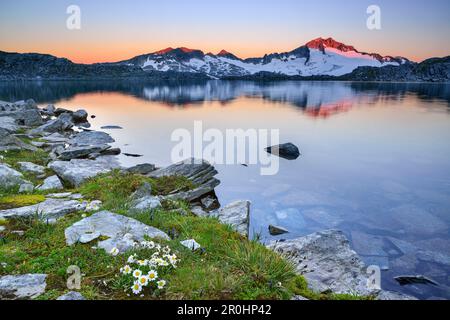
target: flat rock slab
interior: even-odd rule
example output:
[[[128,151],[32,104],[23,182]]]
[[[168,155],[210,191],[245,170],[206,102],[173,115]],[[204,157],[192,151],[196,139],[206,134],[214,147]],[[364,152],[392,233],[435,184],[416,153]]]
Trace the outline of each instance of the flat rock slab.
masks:
[[[40,203],[34,205],[16,208],[5,210],[0,210],[0,218],[8,219],[12,218],[23,217],[29,217],[33,216],[37,214],[43,219],[47,219],[58,218],[71,213],[85,210],[87,204],[75,200],[55,199],[47,199]]]
[[[86,180],[102,173],[106,173],[112,170],[120,167],[117,159],[113,156],[102,156],[95,160],[83,159],[73,159],[69,161],[53,161],[47,166],[50,168],[65,182],[73,186],[78,187]]]
[[[59,154],[58,159],[63,160],[68,160],[80,158],[85,158],[94,153],[98,153],[98,154],[106,150],[111,148],[112,147],[106,144],[101,145],[81,146],[70,147],[59,152]]]
[[[23,275],[9,275],[0,277],[0,300],[18,300],[33,299],[44,293],[46,288],[46,282],[47,274],[25,274]]]
[[[76,136],[69,140],[69,144],[76,146],[82,146],[99,145],[111,143],[115,142],[115,140],[108,134],[104,132],[96,131],[85,131],[78,133]]]
[[[160,238],[166,240],[170,240],[169,236],[161,230],[144,224],[134,219],[107,211],[101,211],[89,217],[82,219],[65,230],[66,244],[71,245],[78,243],[88,243],[101,237],[108,237],[108,240],[99,241],[97,246],[106,250],[109,254],[113,248],[119,249],[119,254],[132,249],[135,242],[143,241],[145,236],[149,238]]]
[[[356,253],[351,248],[348,240],[342,232],[337,230],[326,230],[328,231],[318,232],[307,236],[281,242],[271,242],[268,247],[290,259],[294,264],[298,273],[304,275],[308,282],[309,287],[316,292],[320,292],[331,291],[335,293],[342,293],[364,295],[370,295],[374,293],[373,289],[369,288],[368,283],[368,275],[364,264]]]
[[[211,216],[217,217],[222,223],[231,225],[237,232],[247,237],[249,233],[249,224],[250,206],[251,202],[247,200],[242,201],[238,201],[231,203],[215,212],[212,213]]]

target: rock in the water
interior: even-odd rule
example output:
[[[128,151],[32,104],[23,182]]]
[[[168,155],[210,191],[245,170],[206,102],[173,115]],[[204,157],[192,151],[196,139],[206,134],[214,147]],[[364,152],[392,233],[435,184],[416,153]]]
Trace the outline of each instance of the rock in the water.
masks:
[[[60,115],[65,113],[70,114],[74,113],[73,112],[73,111],[63,108],[58,107],[54,112],[55,116],[60,116]]]
[[[115,142],[115,140],[108,134],[104,132],[96,131],[84,131],[79,133],[69,141],[69,143],[75,146],[85,146],[98,145],[102,145]]]
[[[36,175],[40,175],[45,173],[45,167],[29,162],[18,162],[21,171],[24,172],[31,173]]]
[[[37,188],[37,189],[41,191],[50,190],[60,190],[64,189],[64,187],[59,178],[57,177],[59,176],[53,175],[55,176],[51,176],[45,179],[42,185]]]
[[[65,182],[73,186],[78,187],[86,180],[102,173],[106,173],[114,169],[119,169],[120,166],[116,158],[109,156],[104,156],[96,159],[97,160],[79,159],[73,159],[69,161],[53,161],[47,166],[50,168]]]
[[[287,143],[278,145],[274,146],[268,147],[266,149],[267,152],[278,156],[289,160],[293,160],[297,159],[300,155],[300,153],[298,147],[291,143]]]
[[[194,190],[190,190],[186,192],[182,192],[167,196],[167,199],[175,200],[182,199],[188,201],[192,201],[198,199],[214,190],[214,188],[220,184],[220,181],[214,177],[217,173],[214,167],[206,161],[191,158],[164,168],[156,170],[147,175],[151,177],[176,176],[183,176],[189,179],[197,186]]]
[[[310,288],[317,292],[322,292],[331,291],[335,293],[342,293],[364,295],[370,295],[376,293],[368,284],[369,275],[366,272],[365,266],[356,253],[350,247],[349,242],[343,233],[337,230],[327,230],[329,231],[318,232],[307,236],[281,242],[271,242],[268,247],[290,259],[294,264],[298,273],[304,275]]]
[[[120,126],[114,125],[105,125],[107,126],[102,126],[101,129],[124,129]]]
[[[11,218],[24,217],[32,217],[38,214],[41,219],[47,219],[58,218],[63,216],[67,214],[79,211],[84,211],[86,204],[75,200],[55,199],[47,199],[40,203],[34,205],[10,209],[0,211],[0,218],[7,219]]]
[[[21,173],[11,168],[9,165],[0,163],[0,186],[4,188],[10,188],[21,185],[28,182],[26,181]]]
[[[269,228],[269,233],[274,236],[284,234],[289,232],[288,230],[284,228],[279,226],[269,225],[268,230]]]
[[[201,245],[197,243],[194,239],[188,239],[190,240],[185,240],[180,242],[183,246],[193,251],[197,250],[197,249],[201,248]]]
[[[142,157],[144,156],[140,154],[124,153],[122,154],[128,157],[132,157],[137,158]]]
[[[237,201],[233,202],[213,213],[210,215],[217,217],[222,223],[231,225],[237,232],[248,238],[249,232],[249,226],[250,206],[251,202],[247,200],[242,201]]]
[[[88,113],[85,110],[81,109],[82,110],[78,110],[73,113],[72,114],[72,118],[74,122],[74,123],[78,124],[79,123],[87,122]]]
[[[145,175],[156,170],[156,168],[154,164],[153,164],[143,163],[145,164],[140,164],[126,169],[127,172],[133,173]]]
[[[142,223],[134,219],[120,215],[107,211],[102,211],[83,219],[77,222],[65,230],[66,241],[68,245],[72,245],[78,242],[82,242],[86,243],[95,240],[102,236],[107,237],[107,240],[98,241],[98,247],[105,249],[108,254],[114,248],[119,249],[119,254],[132,249],[135,242],[139,242],[144,240],[146,236],[150,238],[160,238],[166,240],[170,239],[168,235],[160,230]]]
[[[400,285],[405,286],[403,285],[417,284],[421,284],[438,286],[439,284],[433,280],[429,278],[422,275],[404,275],[402,276],[398,276],[394,278]]]
[[[412,296],[400,293],[390,291],[386,291],[382,290],[375,298],[377,300],[392,300],[396,301],[405,300],[418,300],[418,299]]]
[[[56,300],[78,300],[76,301],[86,300],[82,294],[78,292],[72,291],[71,291],[57,298]]]
[[[23,275],[9,275],[0,277],[0,300],[18,300],[33,299],[44,293],[46,288],[46,282],[47,274],[25,274]]]

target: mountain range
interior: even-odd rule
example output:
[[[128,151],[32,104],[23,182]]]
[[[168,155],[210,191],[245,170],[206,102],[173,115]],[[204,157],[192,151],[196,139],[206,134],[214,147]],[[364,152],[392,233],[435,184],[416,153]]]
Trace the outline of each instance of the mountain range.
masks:
[[[317,38],[289,52],[267,54],[262,57],[242,59],[230,52],[223,50],[216,54],[204,52],[200,50],[185,48],[168,48],[155,52],[137,56],[127,60],[117,62],[89,64],[78,64],[66,59],[43,54],[31,53],[27,54],[0,52],[0,80],[35,79],[78,79],[101,78],[113,79],[120,78],[144,78],[160,80],[183,79],[248,79],[252,80],[277,79],[359,80],[364,81],[450,81],[450,57],[430,59],[420,63],[413,62],[404,57],[383,56],[379,54],[362,52],[349,45],[337,41],[331,38]]]

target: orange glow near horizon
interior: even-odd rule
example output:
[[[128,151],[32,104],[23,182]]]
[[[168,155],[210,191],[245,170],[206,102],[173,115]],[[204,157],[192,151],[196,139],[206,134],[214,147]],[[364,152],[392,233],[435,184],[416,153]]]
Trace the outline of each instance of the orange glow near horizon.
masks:
[[[154,43],[145,46],[140,43],[94,43],[90,42],[68,47],[67,43],[47,43],[35,44],[29,43],[25,44],[19,43],[15,44],[11,43],[7,47],[0,48],[3,51],[25,53],[33,52],[37,53],[50,54],[62,58],[66,58],[76,63],[81,63],[88,64],[104,62],[114,62],[129,59],[139,55],[151,53],[163,50],[169,47],[175,48],[184,47],[201,50],[205,53],[211,52],[217,55],[221,50],[225,50],[241,58],[261,57],[267,54],[278,52],[288,52],[304,44],[287,44],[277,48],[262,45],[256,46],[242,43],[224,44],[220,47],[218,46],[212,47],[205,44],[189,44]],[[438,52],[414,56],[402,54],[389,49],[381,50],[376,50],[368,48],[362,48],[356,45],[356,49],[363,52],[375,52],[382,55],[405,56],[410,60],[419,62],[429,58],[439,56]]]

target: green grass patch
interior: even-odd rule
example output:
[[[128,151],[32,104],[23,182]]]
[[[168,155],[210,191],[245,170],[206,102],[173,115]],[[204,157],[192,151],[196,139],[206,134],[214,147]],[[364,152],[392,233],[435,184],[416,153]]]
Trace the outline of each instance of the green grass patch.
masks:
[[[105,209],[115,210],[119,213],[126,213],[130,195],[138,189],[145,182],[151,183],[152,188],[152,194],[157,195],[165,195],[172,192],[185,191],[194,188],[194,184],[188,179],[184,177],[173,177],[151,178],[136,174],[128,173],[124,173],[119,170],[114,170],[112,172],[98,176],[89,180],[85,183],[77,190],[87,198],[101,200]]]
[[[44,201],[45,200],[45,196],[41,195],[28,195],[24,194],[20,195],[15,194],[13,195],[8,195],[0,197],[0,210],[4,210],[14,208],[33,205]]]

